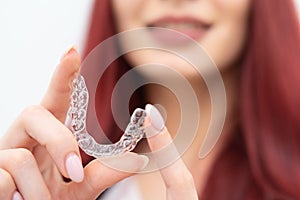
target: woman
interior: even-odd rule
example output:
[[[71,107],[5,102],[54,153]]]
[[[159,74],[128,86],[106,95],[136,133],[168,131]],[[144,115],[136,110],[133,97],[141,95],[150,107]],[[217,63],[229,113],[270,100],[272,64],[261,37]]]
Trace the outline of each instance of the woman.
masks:
[[[223,77],[228,99],[228,112],[222,136],[214,149],[205,159],[199,160],[197,155],[207,124],[210,106],[207,101],[208,95],[200,79],[194,80],[194,72],[186,71],[185,64],[173,56],[161,54],[159,62],[179,69],[191,83],[200,98],[199,105],[204,107],[204,118],[193,144],[182,157],[173,164],[156,172],[134,177],[139,185],[139,192],[143,199],[157,199],[167,197],[171,199],[206,199],[300,199],[298,163],[300,118],[298,110],[300,99],[297,90],[299,83],[297,76],[300,62],[296,54],[300,50],[299,25],[292,1],[274,1],[260,0],[218,1],[138,1],[104,0],[96,2],[87,47],[87,53],[102,41],[118,32],[138,27],[150,26],[169,27],[184,33],[187,26],[198,29],[198,21],[204,21],[206,30],[203,37],[194,39],[205,48],[218,67]],[[108,187],[132,174],[116,171],[107,167],[96,160],[89,162],[83,169],[77,144],[70,131],[63,126],[70,92],[69,83],[79,69],[80,57],[72,48],[63,58],[54,75],[47,92],[40,106],[30,107],[24,111],[0,141],[0,184],[6,193],[0,193],[1,198],[44,199],[49,198],[76,199],[93,199]],[[171,94],[159,86],[143,88],[146,101],[163,104],[169,116],[166,122],[166,128],[158,135],[148,139],[149,147],[153,152],[170,141],[178,125],[178,105],[170,104]],[[105,109],[110,102],[110,98],[103,99],[104,93],[111,92],[114,83],[110,81],[104,88],[99,85],[97,97],[100,103],[97,107],[99,120],[106,132],[115,133],[116,129],[112,124],[111,112]],[[119,77],[129,68],[128,63],[133,66],[149,62],[142,56],[132,53],[116,61],[104,77]],[[132,163],[127,166],[130,171],[140,171],[147,162],[147,158],[131,153],[116,158],[119,162]],[[64,182],[60,175],[70,178],[72,182]],[[136,98],[134,106],[145,103]],[[153,127],[160,117],[151,119]],[[162,94],[163,98],[158,98],[157,93]],[[82,159],[87,162],[86,155]],[[28,184],[29,176],[32,181]]]

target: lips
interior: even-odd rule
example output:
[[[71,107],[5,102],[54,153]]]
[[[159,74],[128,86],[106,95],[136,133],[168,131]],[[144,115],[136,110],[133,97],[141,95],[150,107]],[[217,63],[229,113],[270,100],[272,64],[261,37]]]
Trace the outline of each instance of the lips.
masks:
[[[199,41],[210,28],[211,26],[212,25],[208,23],[193,17],[182,17],[166,16],[155,20],[148,24],[148,27],[157,27],[171,29],[181,33],[188,37],[193,39],[194,40]],[[169,43],[168,41],[173,40],[174,43],[179,42],[177,37],[170,35],[170,34],[163,36],[163,33],[161,33],[160,40],[164,40]]]

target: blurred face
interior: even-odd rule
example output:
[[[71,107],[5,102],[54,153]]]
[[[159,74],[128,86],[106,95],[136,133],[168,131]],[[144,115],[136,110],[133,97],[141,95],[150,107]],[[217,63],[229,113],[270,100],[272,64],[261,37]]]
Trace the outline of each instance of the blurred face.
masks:
[[[204,48],[221,71],[233,65],[241,54],[246,38],[248,20],[248,13],[250,6],[250,0],[112,0],[112,6],[115,16],[117,32],[120,32],[140,27],[161,27],[175,30],[190,37],[204,47]],[[184,73],[188,70],[187,64],[181,59],[174,55],[165,52],[145,50],[140,52],[129,53],[126,57],[131,64],[135,66],[151,62],[159,63],[180,69]],[[170,36],[164,39],[173,41],[171,45],[184,46],[184,41],[178,41]]]

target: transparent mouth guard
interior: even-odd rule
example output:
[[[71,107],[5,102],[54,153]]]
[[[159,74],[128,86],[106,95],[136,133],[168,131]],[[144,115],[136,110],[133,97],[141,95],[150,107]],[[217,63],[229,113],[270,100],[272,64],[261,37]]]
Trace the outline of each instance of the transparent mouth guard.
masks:
[[[88,133],[86,126],[86,119],[88,103],[89,99],[89,95],[85,81],[82,75],[78,75],[78,77],[73,81],[73,85],[72,90],[70,101],[70,107],[68,111],[69,127],[73,133],[78,143],[80,148],[87,154],[96,158],[100,158],[104,157],[113,156],[129,151],[133,150],[139,141],[143,138],[144,134],[144,130],[143,125],[146,115],[146,111],[142,109],[138,108],[134,111],[132,115],[129,123],[126,128],[124,133],[118,142],[111,144],[101,144],[97,143],[93,137]]]
[[[226,114],[226,94],[223,80],[218,68],[204,49],[198,43],[179,32],[169,29],[153,27],[135,29],[119,33],[105,40],[96,46],[88,55],[83,62],[78,77],[74,80],[73,85],[70,103],[66,124],[73,133],[81,149],[87,154],[97,158],[113,156],[129,151],[133,150],[139,141],[144,137],[145,132],[147,137],[151,136],[151,132],[155,133],[143,124],[146,118],[147,111],[139,108],[134,111],[131,118],[127,108],[129,104],[130,98],[134,91],[144,85],[154,83],[165,87],[175,94],[180,104],[181,118],[179,127],[171,144],[159,151],[143,153],[149,157],[163,157],[166,166],[178,159],[178,154],[170,157],[168,153],[162,156],[164,150],[171,151],[174,145],[181,156],[193,142],[197,133],[200,117],[200,110],[197,96],[193,88],[182,74],[173,67],[162,64],[153,57],[153,61],[134,67],[123,75],[117,82],[113,91],[117,94],[114,99],[112,93],[112,104],[117,106],[111,106],[113,117],[116,117],[115,121],[119,127],[125,127],[123,123],[124,116],[131,119],[119,141],[113,144],[99,144],[88,132],[98,133],[99,138],[105,135],[100,125],[97,120],[97,115],[94,107],[98,84],[105,71],[115,60],[128,53],[140,50],[146,50],[147,54],[150,50],[163,51],[178,57],[191,66],[192,70],[198,73],[206,85],[210,96],[211,108],[211,117],[204,141],[200,148],[199,157],[201,159],[207,156],[217,142],[222,132]],[[165,43],[160,36],[171,36],[176,41],[185,42],[183,46],[177,46],[169,42]],[[122,106],[113,100],[118,98],[122,93]],[[148,75],[142,78],[136,76],[136,74]],[[169,78],[161,78],[167,74]],[[130,84],[126,84],[126,81],[130,81]]]

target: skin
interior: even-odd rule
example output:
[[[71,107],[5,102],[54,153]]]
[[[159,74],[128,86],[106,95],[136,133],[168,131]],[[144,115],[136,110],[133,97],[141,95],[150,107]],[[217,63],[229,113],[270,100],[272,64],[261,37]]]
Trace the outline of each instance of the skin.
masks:
[[[120,32],[141,27],[146,27],[154,21],[164,16],[189,16],[209,23],[210,27],[203,37],[196,39],[196,42],[202,46],[217,66],[222,75],[227,95],[227,114],[224,128],[220,140],[209,155],[204,160],[199,160],[198,154],[209,124],[211,107],[210,102],[210,96],[203,81],[189,65],[177,56],[160,51],[154,50],[142,50],[126,54],[125,57],[132,66],[136,66],[149,63],[160,63],[178,71],[189,81],[199,100],[199,106],[201,109],[201,117],[196,137],[193,143],[178,161],[184,166],[182,171],[178,170],[172,171],[172,165],[157,172],[137,176],[144,199],[187,199],[187,193],[182,192],[187,190],[190,195],[197,193],[200,197],[211,168],[215,160],[231,138],[236,123],[238,119],[237,110],[238,89],[239,81],[239,68],[237,64],[246,43],[247,35],[248,14],[250,9],[250,0],[221,0],[203,1],[197,0],[193,1],[173,0],[166,1],[156,0],[149,1],[131,0],[126,1],[118,0],[113,0],[112,3],[115,16],[116,29]],[[176,102],[176,97],[163,87],[157,86],[147,86],[147,100],[153,104],[159,104],[163,106],[167,114],[166,125],[168,127],[170,138],[175,135],[180,123],[180,105]],[[162,171],[165,169],[170,169],[172,175],[166,178]],[[186,174],[186,178],[182,177],[178,180],[176,176],[180,174]],[[169,78],[168,74],[163,74],[161,79],[165,79]],[[193,179],[194,185],[189,184],[191,175]],[[160,76],[160,73],[153,72],[154,77]],[[143,74],[144,76],[149,77],[149,74]],[[187,173],[185,169],[189,169]]]
[[[117,0],[113,0],[112,4],[115,15],[117,32],[120,32],[141,27],[146,27],[152,22],[164,16],[189,16],[203,21],[211,25],[210,28],[203,38],[196,40],[207,51],[209,55],[219,68],[222,71],[233,65],[240,55],[246,39],[248,13],[250,8],[250,0],[220,0],[204,1],[196,0],[192,1],[176,0],[163,1],[157,0],[150,1],[132,0],[127,1]],[[134,65],[144,64],[153,61],[170,66],[187,69],[186,64],[182,60],[175,56],[162,54],[162,51],[154,51],[151,55],[139,54],[139,56],[132,54],[127,54],[127,59]]]
[[[69,130],[63,124],[69,104],[70,83],[74,77],[75,73],[79,71],[80,57],[76,50],[73,48],[64,55],[53,76],[48,89],[40,105],[32,106],[25,109],[11,126],[0,141],[0,199],[10,199],[17,191],[25,199],[94,199],[108,187],[125,178],[134,174],[114,170],[104,165],[98,160],[94,160],[84,167],[84,177],[80,180],[64,182],[61,175],[70,178],[66,169],[65,159],[71,152],[80,157],[79,149],[76,141]],[[248,0],[178,1],[173,0],[167,1],[113,0],[113,8],[116,15],[117,27],[119,31],[145,26],[145,22],[153,17],[167,12],[176,13],[192,13],[196,16],[200,15],[214,25],[210,32],[199,43],[203,45],[224,74],[227,69],[235,68],[234,64],[240,55],[246,36],[246,21],[249,4]],[[202,183],[196,180],[205,180],[205,175],[209,170],[211,164],[219,151],[219,147],[204,161],[199,161],[196,156],[203,134],[198,132],[196,140],[186,154],[184,159],[179,159],[174,163],[156,173],[142,176],[141,189],[147,193],[146,189],[165,188],[162,198],[173,199],[197,199]],[[186,72],[185,63],[170,55],[158,56],[157,52],[150,52],[152,56],[137,56],[131,53],[127,57],[128,61],[135,65],[146,63],[152,58],[163,58],[155,62],[176,66],[191,82],[195,74],[191,71]],[[158,135],[148,139],[150,150],[155,151],[172,141],[172,134],[178,124],[178,119],[168,119],[165,129]],[[128,153],[123,156],[116,158],[119,162],[131,162],[130,171],[137,172],[145,165],[145,160],[137,154]],[[235,88],[236,82],[235,73],[230,73],[225,80],[226,89],[230,89],[235,94]],[[208,105],[207,98],[201,85],[197,80],[193,85],[194,88],[200,87],[202,98],[201,105]],[[178,116],[178,109],[174,109],[174,105],[165,103],[166,109],[170,116]],[[156,102],[158,97],[149,88],[149,98]],[[143,188],[143,183],[152,182],[151,187]],[[169,95],[159,101],[169,102]],[[153,197],[154,193],[150,190],[152,199],[162,199]],[[229,100],[229,109],[234,100]],[[156,181],[154,185],[152,181]]]

